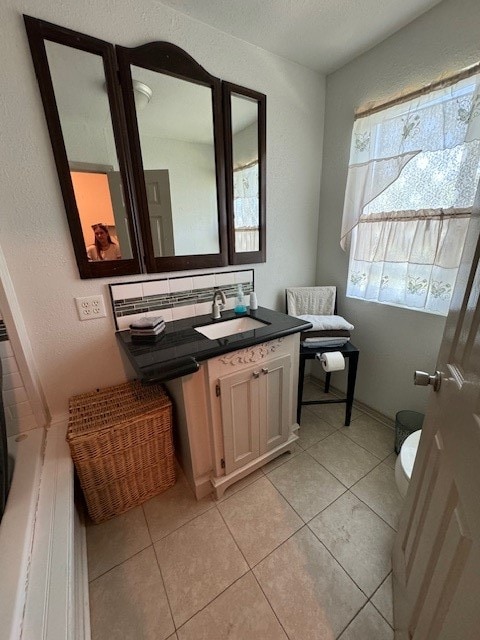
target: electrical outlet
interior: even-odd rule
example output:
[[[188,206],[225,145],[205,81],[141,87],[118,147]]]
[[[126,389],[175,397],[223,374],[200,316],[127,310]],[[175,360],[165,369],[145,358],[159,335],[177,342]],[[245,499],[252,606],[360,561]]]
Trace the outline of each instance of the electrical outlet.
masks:
[[[96,295],[94,296],[75,298],[79,318],[81,321],[99,318],[106,317],[106,312],[104,303],[104,299],[102,295]]]

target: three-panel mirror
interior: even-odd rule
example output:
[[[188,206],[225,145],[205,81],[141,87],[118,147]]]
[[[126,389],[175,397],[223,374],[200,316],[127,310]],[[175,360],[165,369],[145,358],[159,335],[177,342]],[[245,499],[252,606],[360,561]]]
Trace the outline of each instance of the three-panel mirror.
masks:
[[[183,50],[169,43],[157,42],[134,48],[119,47],[24,15],[30,46],[41,93],[80,276],[86,278],[211,267],[265,261],[265,95],[219,80],[211,75]]]

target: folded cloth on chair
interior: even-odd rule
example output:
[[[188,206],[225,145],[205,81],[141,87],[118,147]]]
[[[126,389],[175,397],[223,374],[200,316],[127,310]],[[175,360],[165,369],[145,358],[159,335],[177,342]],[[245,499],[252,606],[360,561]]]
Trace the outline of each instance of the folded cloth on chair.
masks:
[[[286,290],[288,314],[296,316],[303,313],[328,314],[333,313],[335,305],[336,287],[332,286],[324,286],[320,287],[298,287]]]
[[[318,337],[314,338],[307,338],[302,340],[301,345],[309,348],[320,347],[338,347],[343,346],[351,339],[347,337],[345,338],[332,337],[328,338],[323,338]]]
[[[309,322],[313,325],[310,331],[331,330],[351,330],[355,327],[347,321],[342,316],[334,315],[312,315],[309,314],[305,315],[301,315],[295,316],[300,319]]]

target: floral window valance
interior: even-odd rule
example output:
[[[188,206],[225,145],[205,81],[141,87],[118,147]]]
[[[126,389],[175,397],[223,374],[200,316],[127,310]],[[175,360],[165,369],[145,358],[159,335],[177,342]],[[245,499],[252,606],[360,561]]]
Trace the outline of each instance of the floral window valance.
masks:
[[[341,247],[350,250],[347,296],[381,302],[447,315],[449,305],[480,173],[480,76],[472,76],[448,87],[439,89],[356,120],[353,131],[341,234]]]

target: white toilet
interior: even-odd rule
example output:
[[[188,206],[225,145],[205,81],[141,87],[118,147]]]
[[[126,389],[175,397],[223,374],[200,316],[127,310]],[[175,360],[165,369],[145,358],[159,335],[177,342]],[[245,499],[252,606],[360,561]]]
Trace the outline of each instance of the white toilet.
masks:
[[[397,487],[403,498],[406,496],[413,468],[422,430],[417,430],[409,435],[402,444],[401,449],[396,461],[395,470],[395,476]]]

